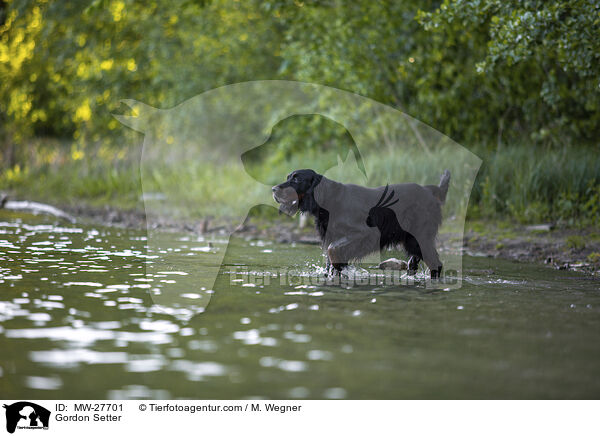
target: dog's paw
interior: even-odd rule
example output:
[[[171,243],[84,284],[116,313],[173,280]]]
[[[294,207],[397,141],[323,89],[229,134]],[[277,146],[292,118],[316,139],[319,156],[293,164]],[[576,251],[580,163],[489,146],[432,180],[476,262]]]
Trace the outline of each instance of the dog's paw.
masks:
[[[431,279],[437,279],[441,278],[442,266],[439,266],[437,269],[431,270]]]

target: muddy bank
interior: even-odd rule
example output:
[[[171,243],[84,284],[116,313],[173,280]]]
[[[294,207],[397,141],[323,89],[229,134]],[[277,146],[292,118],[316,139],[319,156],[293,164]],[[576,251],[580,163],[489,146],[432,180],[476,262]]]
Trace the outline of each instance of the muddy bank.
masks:
[[[528,226],[506,223],[496,224],[488,222],[474,221],[467,221],[464,242],[465,252],[472,255],[482,255],[510,259],[522,262],[529,262],[542,263],[557,269],[576,270],[594,275],[598,275],[600,271],[600,229],[596,228],[575,229],[571,228],[558,228],[548,224]]]
[[[597,276],[600,272],[600,228],[577,229],[556,227],[548,224],[525,226],[507,222],[494,223],[483,221],[467,221],[463,245],[465,253],[472,255],[503,258],[523,262],[532,262],[545,264],[552,268],[574,270]],[[152,220],[153,228],[168,231],[178,231],[199,234],[227,234],[231,233],[248,238],[270,239],[283,243],[295,242],[299,243],[316,244],[319,243],[310,218],[304,227],[299,227],[299,219],[282,216],[274,221],[248,218],[241,226],[223,219],[179,220],[168,217],[159,217]],[[142,210],[121,210],[109,207],[96,208],[81,206],[67,206],[60,208],[79,220],[120,227],[140,229],[146,229],[146,213]]]
[[[233,233],[241,237],[270,239],[282,243],[289,243],[293,242],[311,244],[318,244],[319,240],[314,229],[312,221],[308,220],[302,228],[299,224],[300,219],[283,216],[275,221],[271,221],[248,218],[240,225],[232,221],[234,220],[208,218],[193,220],[180,220],[165,216],[152,218],[152,229],[167,231],[186,232],[197,234],[228,234]],[[82,220],[114,226],[137,229],[147,229],[146,215],[144,211],[134,210],[121,210],[108,207],[98,208],[93,208],[81,206],[72,207],[66,206],[65,210]]]

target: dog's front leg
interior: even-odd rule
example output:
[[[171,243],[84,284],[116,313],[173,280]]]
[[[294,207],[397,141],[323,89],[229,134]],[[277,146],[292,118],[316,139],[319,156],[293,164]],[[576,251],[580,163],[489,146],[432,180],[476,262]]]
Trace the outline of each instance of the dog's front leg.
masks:
[[[415,275],[418,270],[418,266],[421,259],[417,256],[416,255],[412,255],[409,259],[408,264],[408,274],[411,275]]]
[[[326,255],[326,267],[324,276],[327,277],[331,275],[332,275],[332,265],[328,255]]]
[[[343,237],[329,244],[326,251],[328,266],[329,264],[328,273],[331,269],[331,273],[340,275],[342,269],[348,265],[348,259],[345,253],[345,248],[348,247],[351,242],[348,237]]]

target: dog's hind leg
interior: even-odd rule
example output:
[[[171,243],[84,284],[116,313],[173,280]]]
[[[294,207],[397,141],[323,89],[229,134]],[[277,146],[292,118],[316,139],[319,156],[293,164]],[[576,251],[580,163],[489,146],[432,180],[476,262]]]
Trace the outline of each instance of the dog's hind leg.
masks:
[[[410,257],[408,263],[408,274],[413,275],[417,272],[419,263],[423,258],[422,252],[420,247],[415,237],[409,233],[406,233],[406,238],[404,242],[404,247],[407,253]]]
[[[438,268],[435,270],[431,270],[431,278],[433,279],[437,279],[441,278],[441,275],[443,267],[441,263]]]
[[[439,258],[437,251],[436,251],[434,243],[427,241],[429,242],[421,245],[423,255],[423,259],[427,265],[429,267],[432,279],[438,278],[441,276],[442,268],[442,263]]]
[[[415,275],[418,270],[418,266],[421,259],[421,258],[415,255],[414,255],[409,258],[408,263],[408,274],[411,275]]]

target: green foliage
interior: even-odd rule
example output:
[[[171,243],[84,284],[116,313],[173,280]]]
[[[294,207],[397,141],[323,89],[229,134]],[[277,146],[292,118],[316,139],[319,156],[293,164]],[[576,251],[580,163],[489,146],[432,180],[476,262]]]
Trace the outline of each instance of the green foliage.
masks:
[[[132,0],[95,0],[91,2],[52,2],[29,0],[15,0],[9,4],[4,25],[0,29],[0,75],[3,79],[0,89],[0,113],[10,126],[10,140],[20,142],[31,135],[45,135],[74,138],[84,143],[110,139],[122,135],[123,129],[110,114],[119,110],[121,98],[133,98],[158,107],[169,107],[206,90],[232,82],[270,77],[277,39],[272,36],[276,32],[257,10],[243,2],[227,1],[214,1],[208,4],[186,0],[141,2]]]
[[[347,151],[353,144],[353,139],[344,127],[320,115],[312,116],[293,116],[283,120],[274,128],[265,146],[249,151],[242,156],[242,160],[247,163],[247,167],[256,167],[262,170],[264,166],[271,167],[279,167],[285,164],[289,166],[294,161],[295,168],[308,167],[310,163],[314,165],[313,170],[323,172],[337,163],[337,154],[346,158]],[[280,173],[275,180],[282,178]]]
[[[584,237],[580,235],[571,235],[566,238],[566,244],[568,248],[575,250],[580,250],[584,249],[586,244],[585,241]]]
[[[470,143],[507,143],[528,134],[532,140],[562,144],[578,140],[594,141],[599,132],[600,5],[595,0],[527,1],[476,0],[353,2],[214,0],[206,3],[187,0],[141,2],[133,0],[95,0],[90,3],[35,0],[15,0],[0,8],[0,76],[0,113],[10,139],[18,141],[32,135],[48,135],[98,141],[122,131],[110,113],[118,110],[120,98],[134,98],[159,107],[170,107],[205,90],[240,81],[279,78],[322,83],[355,92],[402,109],[455,138]]]
[[[475,184],[471,199],[472,212],[481,217],[511,216],[523,223],[536,223],[551,221],[572,226],[577,225],[598,225],[600,221],[599,203],[600,197],[600,153],[596,150],[579,147],[550,151],[537,148],[520,146],[490,152],[479,150],[484,162]]]
[[[26,154],[34,156],[26,166],[17,165],[0,173],[0,187],[18,193],[18,197],[34,200],[74,205],[88,204],[99,206],[106,204],[131,209],[141,206],[141,191],[139,171],[139,160],[125,156],[125,150],[115,153],[114,148],[104,145],[89,147],[84,151],[76,147],[67,147],[60,141],[37,140],[27,144],[25,148]]]
[[[470,199],[469,217],[491,219],[507,218],[514,222],[537,224],[550,221],[567,226],[598,226],[600,222],[600,152],[577,148],[558,153],[549,153],[535,148],[516,147],[492,152],[479,151],[484,161]],[[16,191],[27,198],[73,204],[90,203],[96,205],[107,204],[128,208],[141,208],[141,188],[139,176],[139,160],[133,157],[115,155],[109,146],[98,146],[85,151],[86,155],[74,160],[73,153],[84,153],[76,148],[70,150],[58,142],[39,141],[29,146],[28,153],[36,156],[27,167],[16,166],[0,173],[0,186]],[[180,194],[174,203],[190,205],[189,209],[201,216],[208,210],[211,214],[227,217],[238,213],[239,188],[245,179],[243,175],[225,165],[218,166],[211,162],[190,161],[187,166],[176,169],[158,171],[144,179],[144,191],[149,192],[164,189]],[[392,150],[369,156],[366,169],[372,185],[382,185],[396,179],[427,183],[434,182],[435,163],[427,155],[408,160],[395,161],[394,172],[390,172],[390,162],[394,161],[395,154]],[[325,154],[291,154],[289,159],[263,159],[255,157],[245,162],[247,171],[263,182],[273,184],[280,181],[293,168],[310,167],[322,171],[334,165],[338,156],[332,151]],[[206,192],[205,188],[215,176],[216,172],[226,174],[225,183],[217,189]],[[244,192],[246,197],[262,201],[262,194],[255,185],[256,190]],[[444,208],[445,216],[451,216],[456,203]],[[191,183],[184,189],[179,189],[183,177]],[[345,134],[333,139],[339,142],[345,141]],[[439,155],[439,160],[451,159],[453,156]],[[286,126],[293,129],[295,123],[291,120]],[[360,177],[351,181],[362,184]],[[276,149],[276,143],[266,149]]]
[[[66,195],[102,199],[125,196],[120,185],[137,193],[137,166],[139,137],[119,124],[110,114],[124,110],[121,98],[132,98],[160,108],[169,108],[201,92],[230,83],[261,79],[303,80],[349,90],[403,110],[477,151],[485,159],[471,202],[471,212],[484,217],[513,216],[524,222],[555,220],[570,224],[600,222],[600,160],[596,150],[600,129],[600,3],[594,0],[468,0],[342,1],[182,0],[95,0],[88,2],[16,0],[0,3],[0,151],[0,189],[37,185],[46,194],[49,186]],[[271,137],[276,151],[266,156],[245,156],[250,166],[275,178],[293,166],[327,167],[350,140],[344,129],[319,117],[302,117]],[[429,168],[426,160],[406,163],[406,174],[414,179]],[[367,170],[386,174],[385,154]],[[53,183],[53,178],[70,173],[74,182]],[[35,137],[49,137],[53,140],[29,146]]]
[[[532,140],[563,144],[571,138],[594,140],[598,137],[600,116],[600,82],[598,74],[600,69],[600,4],[594,0],[562,0],[549,2],[542,0],[463,0],[453,1],[445,0],[435,12],[419,14],[419,18],[427,30],[443,36],[441,48],[450,51],[467,49],[456,45],[461,36],[471,36],[475,50],[469,58],[468,73],[455,78],[460,82],[473,79],[472,85],[476,92],[463,103],[482,118],[477,127],[467,122],[467,128],[488,128],[492,131],[513,130],[518,134],[529,133]],[[478,102],[489,105],[487,112],[481,104],[471,105]]]

